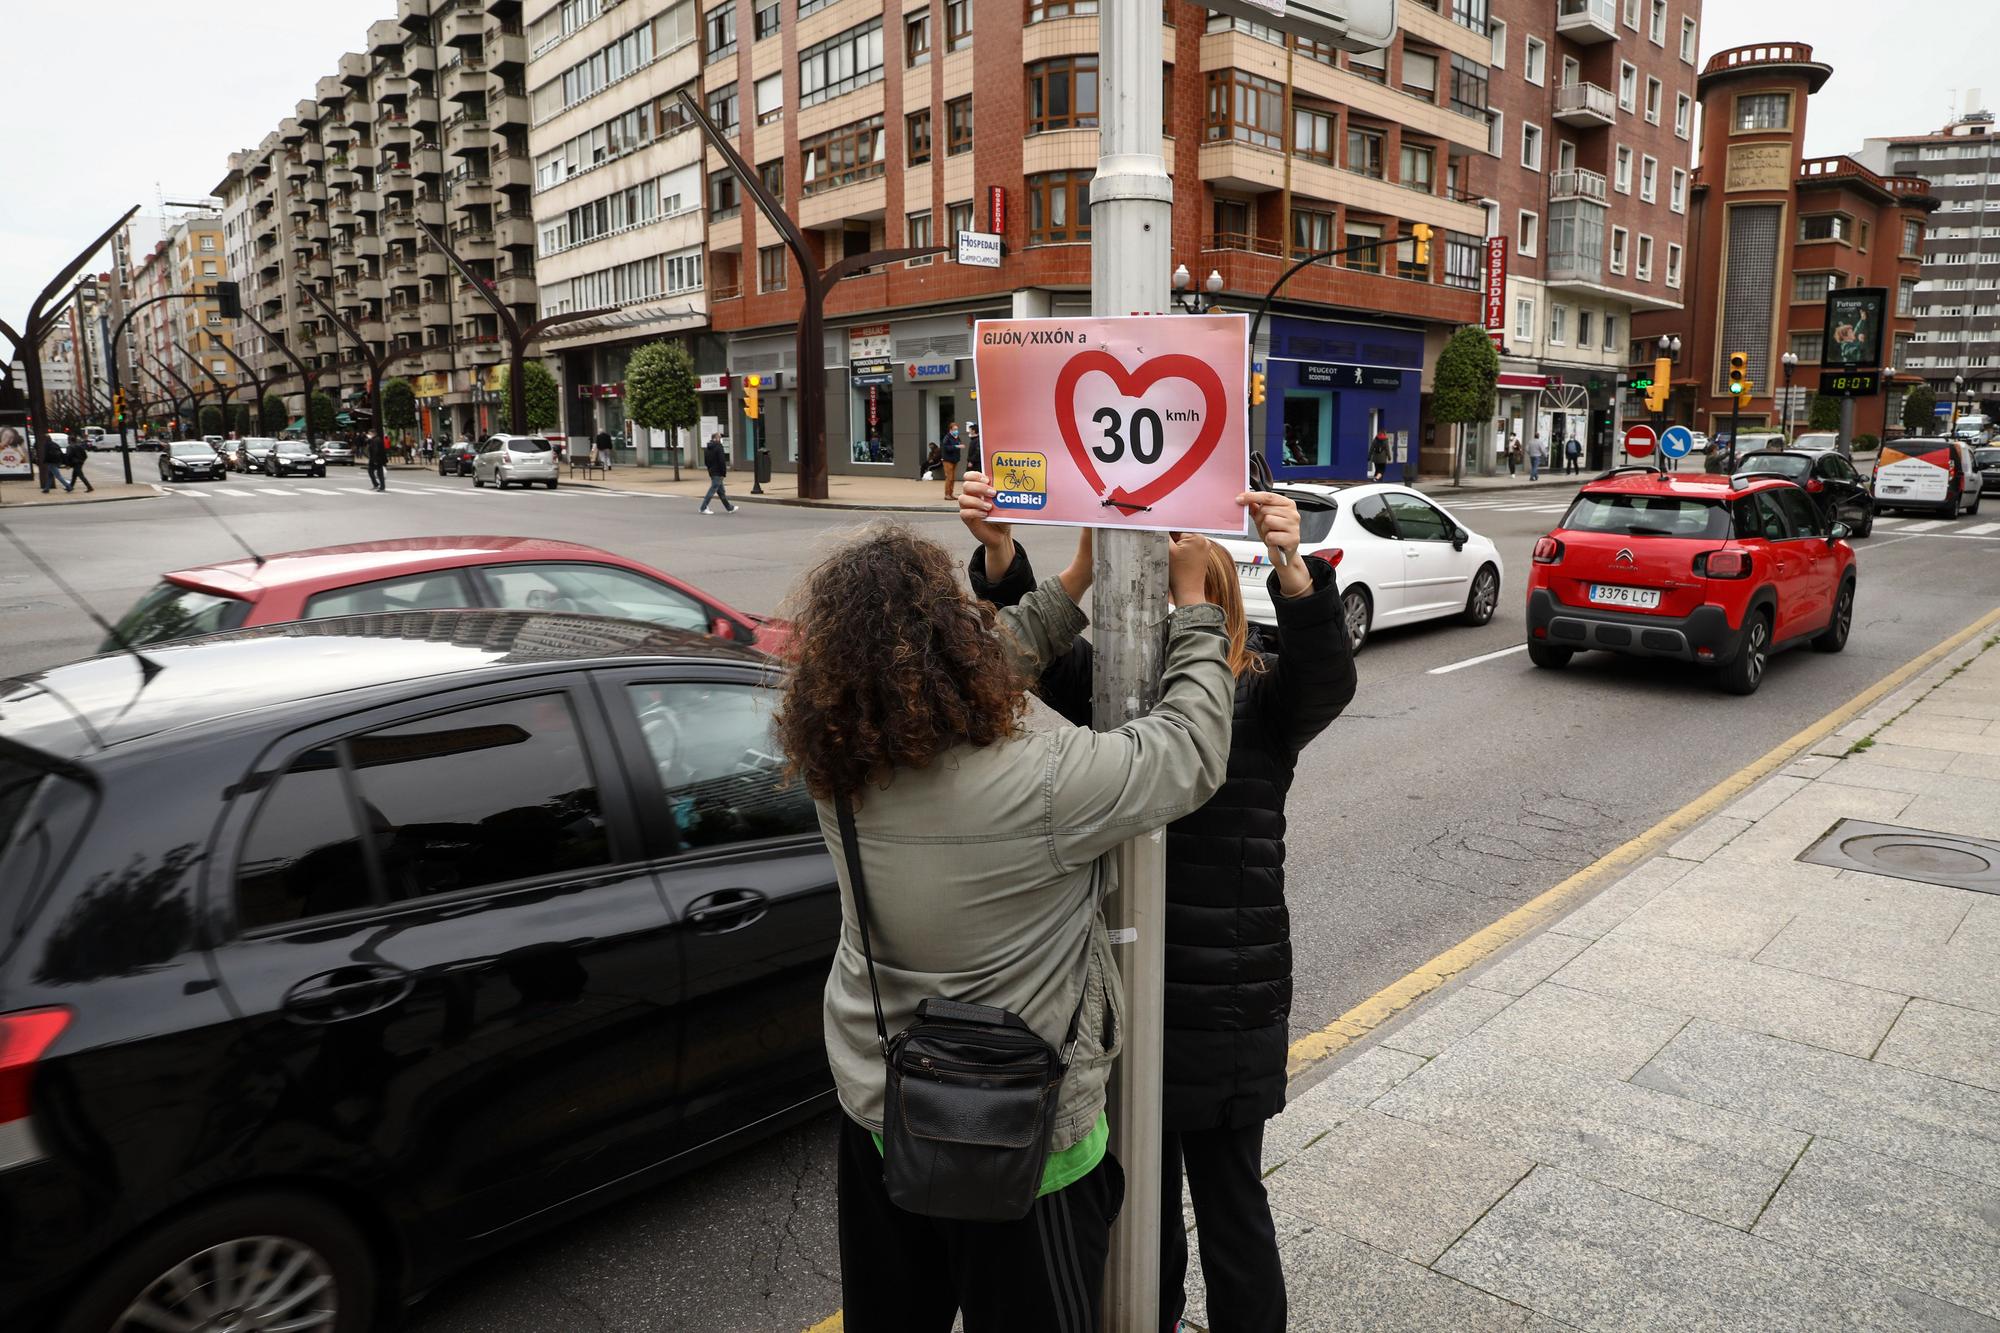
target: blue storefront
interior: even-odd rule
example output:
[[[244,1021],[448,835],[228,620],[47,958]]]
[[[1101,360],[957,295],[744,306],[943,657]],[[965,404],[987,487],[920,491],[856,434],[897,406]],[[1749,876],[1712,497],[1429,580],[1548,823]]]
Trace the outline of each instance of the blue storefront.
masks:
[[[1260,438],[1274,477],[1281,480],[1357,480],[1367,477],[1370,446],[1378,431],[1389,437],[1392,460],[1386,479],[1403,480],[1419,441],[1424,342],[1422,331],[1274,315],[1270,322],[1268,348],[1259,350],[1268,382]]]

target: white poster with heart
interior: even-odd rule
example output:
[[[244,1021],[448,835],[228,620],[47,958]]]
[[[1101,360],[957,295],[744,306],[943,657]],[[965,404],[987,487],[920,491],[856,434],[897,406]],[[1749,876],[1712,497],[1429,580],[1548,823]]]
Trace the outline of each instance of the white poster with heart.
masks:
[[[1240,313],[1028,320],[980,320],[975,329],[974,365],[985,467],[996,489],[994,519],[1012,522],[1243,535],[1248,531],[1246,512],[1235,501],[1249,486],[1248,319]]]

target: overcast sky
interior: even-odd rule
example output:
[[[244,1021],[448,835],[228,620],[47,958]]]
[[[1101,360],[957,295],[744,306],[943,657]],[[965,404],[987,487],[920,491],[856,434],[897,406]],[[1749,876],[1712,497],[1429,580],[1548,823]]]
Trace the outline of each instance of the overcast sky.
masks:
[[[151,213],[159,198],[201,198],[221,179],[229,152],[258,142],[349,50],[362,50],[369,23],[394,13],[394,0],[6,0],[0,69],[6,120],[0,139],[0,316],[17,325],[42,284],[83,245],[135,202]],[[1970,88],[1986,85],[1988,105],[2000,103],[2000,2],[1976,0],[1710,0],[1703,21],[1701,58],[1728,46],[1771,40],[1804,40],[1836,71],[1809,109],[1807,152],[1818,155],[1852,151],[1867,135],[1924,131],[1941,125]]]

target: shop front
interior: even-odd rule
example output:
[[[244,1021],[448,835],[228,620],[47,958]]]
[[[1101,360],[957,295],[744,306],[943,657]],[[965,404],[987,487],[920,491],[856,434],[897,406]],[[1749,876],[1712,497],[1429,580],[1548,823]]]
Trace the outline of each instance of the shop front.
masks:
[[[1268,355],[1264,360],[1268,395],[1262,426],[1262,448],[1276,480],[1357,481],[1369,476],[1371,447],[1379,436],[1387,439],[1390,461],[1383,475],[1393,481],[1408,476],[1419,431],[1424,338],[1423,332],[1283,316],[1272,318]]]

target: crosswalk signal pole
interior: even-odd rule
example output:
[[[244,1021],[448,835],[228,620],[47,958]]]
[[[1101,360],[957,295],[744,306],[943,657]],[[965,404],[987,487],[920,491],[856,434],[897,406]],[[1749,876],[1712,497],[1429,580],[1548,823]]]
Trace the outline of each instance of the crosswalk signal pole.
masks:
[[[1111,1147],[1126,1173],[1127,1193],[1113,1235],[1105,1277],[1105,1328],[1148,1331],[1158,1326],[1161,1190],[1180,1186],[1160,1179],[1164,961],[1164,841],[1156,832],[1127,843],[1115,853],[1119,887],[1105,905],[1127,1001],[1123,1054],[1115,1066],[1110,1093]],[[1162,21],[1157,0],[1099,0],[1100,156],[1092,185],[1092,311],[1101,317],[1168,311],[1173,188],[1163,161]],[[1167,605],[1165,538],[1159,534],[1101,529],[1096,533],[1093,607],[1095,726],[1108,730],[1150,710],[1159,696]]]

